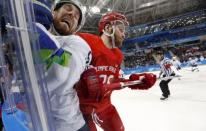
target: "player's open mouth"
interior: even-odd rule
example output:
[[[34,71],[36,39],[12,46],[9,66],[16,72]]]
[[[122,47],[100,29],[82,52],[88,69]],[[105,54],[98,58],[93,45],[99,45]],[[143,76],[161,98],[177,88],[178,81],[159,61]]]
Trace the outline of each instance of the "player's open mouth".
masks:
[[[69,29],[70,25],[69,21],[65,20],[61,21],[64,22],[68,27]]]

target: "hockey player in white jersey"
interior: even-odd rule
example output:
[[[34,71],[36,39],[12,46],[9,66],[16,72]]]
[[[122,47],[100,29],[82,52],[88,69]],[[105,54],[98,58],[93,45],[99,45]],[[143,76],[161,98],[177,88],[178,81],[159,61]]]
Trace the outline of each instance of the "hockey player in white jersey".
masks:
[[[160,78],[162,74],[162,78],[163,77],[166,79],[162,79],[159,84],[160,88],[162,92],[162,98],[161,96],[160,100],[165,100],[170,96],[170,92],[169,87],[168,85],[170,81],[171,81],[173,76],[175,76],[175,72],[174,69],[175,69],[172,62],[169,58],[164,57],[164,52],[160,50],[160,51],[157,52],[157,59],[158,59],[160,63],[160,67],[161,69],[159,74],[159,78]]]
[[[80,3],[76,0],[59,0],[55,2],[53,9],[53,23],[50,29],[50,33],[42,24],[38,23],[36,24],[39,35],[40,51],[41,60],[45,63],[46,70],[46,78],[51,107],[52,116],[55,124],[56,131],[87,131],[89,130],[84,120],[81,112],[79,108],[79,100],[76,93],[75,89],[73,89],[74,84],[79,80],[81,74],[90,62],[91,60],[91,50],[87,43],[83,39],[73,34],[79,30],[82,26],[84,22],[84,14],[82,11]]]
[[[176,76],[180,76],[182,76],[182,75],[179,70],[181,70],[181,62],[176,58],[178,57],[174,56],[172,58],[172,63],[174,67],[173,71],[175,72]],[[181,80],[181,78],[179,77],[178,80]],[[173,67],[172,66],[172,68],[173,68]]]
[[[191,68],[191,70],[192,72],[197,71],[199,71],[197,59],[194,58],[196,57],[190,57],[188,63],[188,64]]]
[[[173,56],[172,59],[173,66],[178,70],[182,69],[181,68],[181,64],[179,60],[178,60],[176,56]]]

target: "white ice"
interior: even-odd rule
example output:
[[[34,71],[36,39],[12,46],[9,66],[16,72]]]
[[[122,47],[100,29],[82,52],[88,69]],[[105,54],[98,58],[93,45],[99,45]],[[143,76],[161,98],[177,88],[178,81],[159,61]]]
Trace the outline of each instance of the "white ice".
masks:
[[[112,97],[113,104],[115,105],[123,121],[125,127],[125,131],[206,131],[206,66],[199,66],[200,72],[191,72],[189,68],[184,68],[180,71],[183,76],[180,81],[175,77],[169,84],[171,93],[171,97],[166,101],[160,101],[161,92],[159,86],[159,81],[157,81],[155,85],[151,89],[142,91],[140,90],[131,90],[127,88],[120,91],[113,92]],[[158,74],[160,72],[153,72]],[[102,130],[98,128],[98,131]]]

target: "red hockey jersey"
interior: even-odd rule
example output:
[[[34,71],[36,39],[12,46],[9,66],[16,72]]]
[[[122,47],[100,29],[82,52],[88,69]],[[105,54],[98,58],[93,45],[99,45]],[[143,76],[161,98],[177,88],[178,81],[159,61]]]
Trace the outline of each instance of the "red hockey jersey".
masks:
[[[102,40],[99,36],[94,35],[85,33],[79,33],[78,35],[84,39],[89,45],[92,51],[92,58],[91,65],[95,67],[98,73],[103,81],[104,84],[108,84],[113,82],[118,81],[119,75],[120,66],[122,62],[123,58],[123,55],[120,49],[116,48],[110,49],[105,46]],[[83,94],[83,89],[82,91],[80,86],[80,89],[78,86],[77,91],[80,101],[80,107],[83,114],[91,114],[94,108],[95,110],[95,112],[100,112],[106,108],[111,104],[111,100],[110,97],[112,92],[110,92],[104,95],[104,98],[99,102],[97,102],[93,100],[86,99]]]

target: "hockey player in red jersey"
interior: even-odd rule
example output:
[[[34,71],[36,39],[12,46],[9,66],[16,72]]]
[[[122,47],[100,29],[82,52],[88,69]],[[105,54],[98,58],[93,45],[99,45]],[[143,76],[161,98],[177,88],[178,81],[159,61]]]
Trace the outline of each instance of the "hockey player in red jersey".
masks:
[[[121,14],[114,12],[110,12],[102,17],[99,23],[99,28],[100,36],[84,33],[77,34],[84,39],[89,45],[92,51],[92,55],[91,68],[88,69],[82,74],[81,79],[76,85],[77,92],[80,100],[80,107],[85,119],[87,121],[91,131],[96,131],[95,122],[99,126],[106,131],[124,131],[124,126],[118,113],[116,109],[111,102],[111,94],[114,89],[121,89],[121,85],[115,88],[110,89],[109,86],[105,89],[105,85],[109,85],[109,84],[114,83],[119,83],[121,82],[138,80],[143,77],[141,84],[129,86],[129,88],[134,89],[148,89],[153,86],[156,80],[156,76],[150,73],[136,74],[132,74],[128,80],[123,79],[119,78],[120,65],[121,65],[123,59],[123,55],[119,48],[122,46],[122,43],[125,37],[125,27],[128,26],[128,22],[125,16]]]

